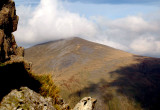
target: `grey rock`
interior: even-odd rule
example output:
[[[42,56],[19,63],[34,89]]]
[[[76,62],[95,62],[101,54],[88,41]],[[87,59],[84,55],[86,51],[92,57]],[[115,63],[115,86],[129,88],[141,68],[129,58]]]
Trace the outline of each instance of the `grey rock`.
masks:
[[[0,110],[55,110],[55,108],[53,106],[53,100],[50,98],[45,98],[39,94],[33,91],[26,87],[21,87],[20,90],[12,90],[8,95],[4,97],[0,105]]]
[[[11,91],[8,95],[3,98],[1,103],[0,104],[0,110],[57,110],[54,107],[54,102],[50,97],[46,98],[45,98],[39,94],[33,91],[26,87],[21,87],[20,90],[16,90],[16,89]],[[85,97],[72,109],[75,110],[93,110],[96,102],[97,100],[93,98],[89,97]],[[59,101],[60,102],[56,104],[61,105],[59,106],[61,110],[70,110],[69,105],[64,103],[62,98],[60,98]]]
[[[97,100],[93,98],[89,97],[86,97],[81,100],[80,101],[73,109],[74,110],[93,110],[96,102],[97,102]]]

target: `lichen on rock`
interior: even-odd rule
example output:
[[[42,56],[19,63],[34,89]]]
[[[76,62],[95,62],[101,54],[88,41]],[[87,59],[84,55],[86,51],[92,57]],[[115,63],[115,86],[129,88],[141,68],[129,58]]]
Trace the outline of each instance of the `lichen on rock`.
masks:
[[[12,90],[8,95],[4,97],[1,103],[0,110],[56,110],[53,105],[52,99],[50,98],[45,98],[39,94],[33,91],[26,87],[21,87],[20,90]]]

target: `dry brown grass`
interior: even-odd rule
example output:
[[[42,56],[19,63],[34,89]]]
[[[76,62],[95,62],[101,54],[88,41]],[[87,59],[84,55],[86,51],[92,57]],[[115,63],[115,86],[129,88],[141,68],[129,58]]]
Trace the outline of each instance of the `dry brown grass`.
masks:
[[[109,102],[108,100],[107,106],[108,110],[142,110],[142,109],[139,104],[135,103],[135,101],[134,100],[130,100],[126,97],[121,95],[117,97],[115,95]]]
[[[43,96],[46,97],[50,97],[52,98],[54,103],[53,104],[56,110],[62,110],[60,106],[62,105],[57,104],[58,98],[60,98],[60,93],[59,95],[60,90],[58,86],[56,86],[53,80],[53,78],[51,74],[46,74],[48,73],[42,74],[37,75],[33,73],[29,73],[32,75],[33,78],[34,76],[35,80],[39,81],[41,85],[39,93]]]
[[[42,86],[40,88],[40,93],[42,96],[49,97],[53,98],[56,103],[57,98],[59,98],[60,97],[59,92],[60,92],[59,88],[55,85],[53,79],[52,80],[52,75],[50,74],[41,74],[39,75],[33,75],[34,78],[40,82]]]

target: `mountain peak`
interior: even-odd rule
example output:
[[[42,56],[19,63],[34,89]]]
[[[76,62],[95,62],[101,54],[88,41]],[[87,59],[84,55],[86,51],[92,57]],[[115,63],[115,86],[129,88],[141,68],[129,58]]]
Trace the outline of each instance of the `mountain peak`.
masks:
[[[115,59],[128,57],[133,56],[132,54],[119,50],[100,44],[85,40],[81,38],[77,37],[71,37],[73,38],[64,39],[53,41],[46,43],[40,44],[32,47],[25,50],[25,58],[31,61],[36,65],[37,65],[41,62],[38,61],[42,61],[43,63],[41,66],[43,65],[44,66],[40,68],[33,65],[33,69],[34,68],[40,73],[45,71],[46,69],[44,68],[48,68],[48,70],[52,70],[51,71],[57,68],[59,70],[63,70],[69,67],[71,67],[77,63],[86,65],[88,63],[93,60],[97,61],[101,61],[101,59]],[[47,63],[46,65],[45,63],[46,61]]]

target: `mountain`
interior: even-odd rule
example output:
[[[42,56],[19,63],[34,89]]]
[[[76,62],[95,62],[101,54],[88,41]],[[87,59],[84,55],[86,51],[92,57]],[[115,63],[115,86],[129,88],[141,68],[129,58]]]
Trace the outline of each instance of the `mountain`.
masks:
[[[55,41],[37,45],[25,50],[25,58],[33,62],[33,70],[38,73],[50,72],[54,71],[55,73],[57,70],[58,74],[60,71],[62,74],[66,71],[72,72],[70,71],[76,70],[76,71],[84,69],[84,70],[88,70],[94,67],[100,66],[105,63],[107,62],[103,60],[105,60],[109,61],[113,59],[117,59],[118,61],[124,58],[132,56],[132,54],[131,54],[102,45],[87,41],[80,38],[69,38],[71,39],[61,40]],[[70,74],[65,74],[61,77],[65,77],[63,76],[66,75],[68,76]]]
[[[96,110],[153,110],[160,109],[159,103],[160,95],[160,58],[155,58],[140,56],[129,53],[119,50],[115,49],[111,47],[88,41],[77,37],[74,38],[64,39],[49,42],[37,45],[32,47],[25,50],[25,58],[33,63],[33,70],[36,74],[45,73],[49,73],[53,75],[53,79],[60,88],[62,97],[73,107],[80,99],[86,96],[91,96],[97,99],[97,103],[95,107]]]

